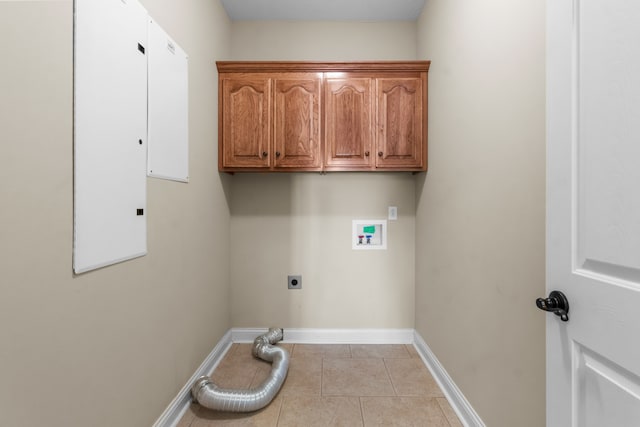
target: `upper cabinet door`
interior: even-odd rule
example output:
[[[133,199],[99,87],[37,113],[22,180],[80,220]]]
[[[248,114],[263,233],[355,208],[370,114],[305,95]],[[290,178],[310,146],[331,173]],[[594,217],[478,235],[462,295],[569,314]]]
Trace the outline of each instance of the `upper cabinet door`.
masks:
[[[380,78],[376,79],[377,89],[377,142],[376,165],[379,168],[391,167],[396,168],[424,168],[426,161],[425,141],[426,135],[426,119],[422,117],[425,112],[423,90],[423,80],[419,77],[413,78]]]
[[[275,168],[318,170],[322,170],[320,104],[322,80],[322,73],[307,73],[305,74],[289,74],[277,75],[273,77],[274,93],[274,151],[273,156]]]
[[[220,90],[224,107],[220,106],[219,113],[220,136],[223,142],[220,146],[219,155],[219,163],[221,167],[230,168],[236,167],[249,168],[264,168],[270,165],[270,129],[271,80],[263,75],[244,74],[239,76],[221,79]]]
[[[343,72],[334,77],[328,72],[325,82],[325,162],[326,168],[334,170],[360,168],[370,168],[373,164],[372,143],[373,139],[372,78],[345,76]]]

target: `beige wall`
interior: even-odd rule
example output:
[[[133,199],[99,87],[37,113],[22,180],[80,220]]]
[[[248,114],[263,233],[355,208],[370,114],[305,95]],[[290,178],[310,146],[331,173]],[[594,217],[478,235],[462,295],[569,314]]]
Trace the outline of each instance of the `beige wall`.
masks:
[[[280,175],[236,174],[232,179],[231,284],[232,322],[235,327],[262,327],[270,325],[289,327],[324,328],[412,328],[414,323],[414,243],[415,189],[414,178],[408,173],[391,174],[347,173],[321,175],[295,173]],[[232,32],[232,57],[238,60],[298,59],[333,60],[415,59],[415,23],[234,22]],[[386,219],[388,205],[398,206],[399,221],[389,223],[389,249],[385,251],[352,251],[350,238],[352,219]],[[286,288],[287,274],[303,274],[303,290],[290,291]]]
[[[148,256],[77,276],[72,275],[73,180],[72,157],[72,1],[49,2],[0,2],[0,44],[3,57],[0,72],[0,326],[0,424],[15,426],[147,426],[153,423],[230,326],[229,301],[229,257],[228,250],[230,215],[224,189],[226,179],[216,172],[217,92],[214,60],[228,56],[230,24],[218,2],[143,0],[150,13],[190,55],[190,184],[148,179]]]
[[[232,318],[235,327],[260,327],[269,326],[317,328],[413,328],[414,264],[414,183],[411,174],[394,174],[380,175],[356,173],[352,174],[291,174],[269,175],[238,174],[233,177],[231,250]],[[350,238],[352,219],[385,219],[389,205],[398,206],[399,221],[389,222],[387,251],[352,251]],[[302,274],[303,285],[301,290],[287,290],[287,274]]]
[[[544,3],[537,0],[491,0],[480,2],[469,0],[428,0],[418,24],[418,56],[433,60],[429,77],[430,138],[429,145],[430,169],[426,177],[417,177],[416,256],[416,328],[488,426],[544,426],[545,401],[544,386],[544,316],[535,308],[534,299],[544,293],[545,137],[544,22]]]
[[[150,426],[229,327],[277,326],[331,328],[417,328],[488,426],[538,425],[544,410],[544,317],[535,311],[532,299],[544,293],[544,5],[534,0],[488,2],[429,0],[419,23],[229,22],[218,2],[143,0],[150,13],[190,55],[190,184],[148,179],[149,255],[76,277],[71,273],[72,219],[72,2],[0,2],[3,65],[0,69],[0,334],[0,412],[4,424],[16,426]],[[433,59],[430,75],[430,171],[426,174],[355,174],[219,175],[216,170],[217,94],[215,59],[299,60]],[[385,218],[389,204],[398,206],[400,220],[390,223],[388,252],[352,252],[349,239],[352,218]],[[302,291],[286,290],[286,274],[303,274]]]
[[[233,60],[377,60],[416,59],[416,22],[337,22],[261,21],[234,21],[232,27],[231,51]]]

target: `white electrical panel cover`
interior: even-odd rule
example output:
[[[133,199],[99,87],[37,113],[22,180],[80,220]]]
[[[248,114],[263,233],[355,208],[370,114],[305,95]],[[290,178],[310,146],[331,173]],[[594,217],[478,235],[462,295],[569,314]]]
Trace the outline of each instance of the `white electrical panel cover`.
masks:
[[[147,11],[135,0],[75,0],[74,62],[74,250],[73,267],[76,274],[146,254],[146,191],[147,87]]]
[[[170,38],[164,30],[153,20],[149,19],[148,35],[149,33],[148,70],[148,154],[147,171],[149,176],[185,182],[189,181],[188,120],[188,57],[176,42]]]

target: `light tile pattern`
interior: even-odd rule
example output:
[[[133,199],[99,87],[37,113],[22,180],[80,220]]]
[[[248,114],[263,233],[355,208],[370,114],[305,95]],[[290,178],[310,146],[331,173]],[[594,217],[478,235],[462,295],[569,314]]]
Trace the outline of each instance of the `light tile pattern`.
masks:
[[[265,408],[256,412],[240,414],[216,412],[192,403],[177,427],[248,426],[336,426],[403,426],[458,427],[463,426],[412,345],[345,345],[279,344],[287,349],[291,355],[288,377],[276,398]],[[271,367],[269,363],[254,358],[251,354],[251,344],[234,344],[212,375],[213,382],[222,387],[245,389],[258,386],[268,377]]]

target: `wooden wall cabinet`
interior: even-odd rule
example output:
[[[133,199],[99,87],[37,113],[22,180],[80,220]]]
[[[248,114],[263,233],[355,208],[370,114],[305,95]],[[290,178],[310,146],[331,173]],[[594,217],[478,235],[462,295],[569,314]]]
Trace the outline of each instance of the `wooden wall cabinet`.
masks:
[[[218,62],[219,82],[219,170],[228,172],[263,171],[425,171],[427,167],[427,74],[430,61],[388,61],[380,62]]]

